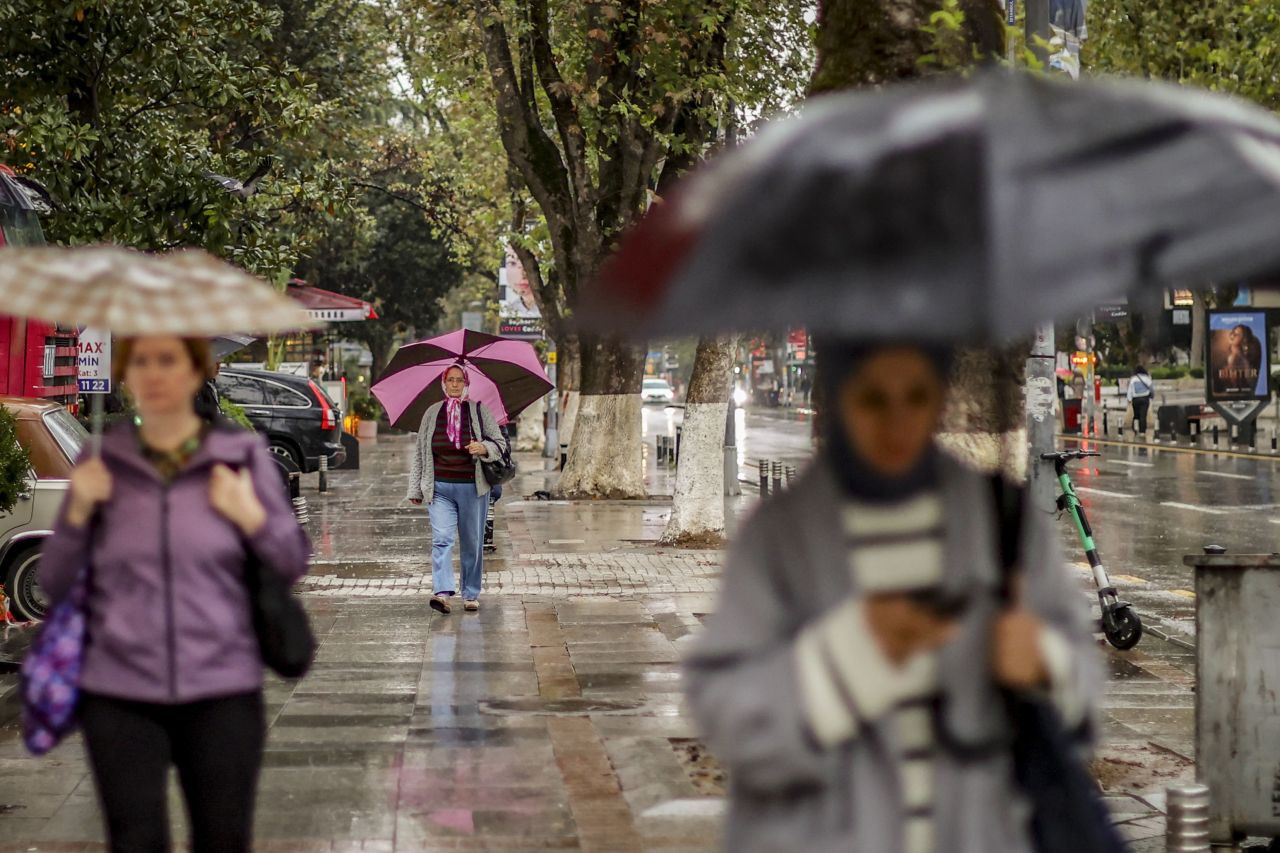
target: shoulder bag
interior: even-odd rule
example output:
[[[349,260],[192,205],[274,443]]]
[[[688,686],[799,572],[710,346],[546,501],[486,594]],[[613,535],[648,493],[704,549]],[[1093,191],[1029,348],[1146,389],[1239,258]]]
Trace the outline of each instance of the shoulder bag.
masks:
[[[487,483],[492,487],[504,484],[513,479],[517,472],[517,466],[510,454],[510,447],[509,442],[499,442],[485,435],[482,418],[480,416],[478,404],[472,402],[471,407],[474,427],[481,441],[490,441],[503,448],[498,460],[488,461],[482,459],[480,463],[483,475]]]

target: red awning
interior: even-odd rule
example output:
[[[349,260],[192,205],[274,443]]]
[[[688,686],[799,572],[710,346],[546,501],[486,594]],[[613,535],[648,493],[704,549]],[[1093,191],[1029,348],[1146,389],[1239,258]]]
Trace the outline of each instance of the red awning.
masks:
[[[325,322],[351,322],[380,318],[372,304],[362,300],[312,286],[301,280],[295,279],[288,283],[288,295],[301,303],[313,318]]]

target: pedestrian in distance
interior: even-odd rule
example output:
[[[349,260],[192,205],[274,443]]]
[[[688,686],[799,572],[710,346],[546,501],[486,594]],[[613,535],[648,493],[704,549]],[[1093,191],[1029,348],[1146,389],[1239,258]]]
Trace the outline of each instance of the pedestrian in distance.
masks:
[[[792,488],[767,502],[743,525],[726,564],[717,611],[686,658],[686,687],[691,708],[730,777],[730,803],[724,849],[731,851],[870,851],[890,853],[1032,853],[1031,828],[1012,770],[1013,756],[1004,690],[1047,696],[1072,730],[1086,721],[1102,678],[1085,610],[1048,521],[1040,513],[1022,513],[1015,597],[1005,598],[1001,532],[994,481],[943,454],[933,440],[944,402],[946,355],[908,346],[855,347],[831,342],[821,349],[819,377],[823,439],[817,458]]]
[[[422,419],[411,464],[408,500],[415,505],[428,505],[432,534],[433,593],[429,605],[439,613],[450,614],[457,587],[451,558],[455,542],[459,545],[464,609],[477,612],[482,585],[483,559],[482,541],[486,522],[490,487],[481,469],[481,461],[498,461],[508,446],[491,411],[484,404],[467,400],[468,378],[461,366],[453,366],[442,377],[445,399],[428,407]]]
[[[187,806],[193,850],[197,853],[247,853],[251,848],[253,810],[265,736],[262,662],[245,574],[250,559],[292,583],[306,572],[309,546],[283,491],[265,442],[253,433],[204,420],[196,412],[196,395],[214,372],[208,340],[144,336],[117,342],[115,373],[135,403],[137,419],[116,424],[102,437],[100,457],[90,449],[75,467],[61,516],[43,549],[41,584],[54,604],[69,595],[82,568],[88,566],[86,646],[81,674],[78,716],[113,852],[162,853],[170,849],[167,791],[168,768],[175,765]]]
[[[491,487],[483,539],[483,549],[485,553],[491,553],[496,551],[494,540],[495,512],[497,503],[501,500],[504,492],[502,483]],[[499,430],[504,441],[510,442],[510,436],[507,426],[499,424]]]
[[[1147,419],[1150,405],[1154,392],[1154,384],[1152,378],[1146,368],[1138,364],[1133,371],[1128,384],[1127,399],[1133,411],[1133,416],[1139,436],[1147,432]]]

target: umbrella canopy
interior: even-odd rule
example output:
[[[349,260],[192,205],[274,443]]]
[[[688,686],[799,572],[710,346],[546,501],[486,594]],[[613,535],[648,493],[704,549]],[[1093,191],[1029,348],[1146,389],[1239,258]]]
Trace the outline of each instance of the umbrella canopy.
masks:
[[[317,325],[300,306],[261,280],[200,250],[190,249],[152,255],[117,246],[6,249],[0,257],[0,303],[7,314],[66,324],[107,329],[117,335],[172,334],[193,337],[208,337],[230,333],[271,333],[311,328]]]
[[[1027,75],[989,74],[967,81],[942,81],[815,99],[797,119],[779,122],[691,179],[641,221],[605,269],[579,315],[590,329],[626,330],[638,337],[804,326],[814,332],[869,338],[966,340],[1027,334],[1037,322],[1075,314],[1145,286],[1195,286],[1265,275],[1280,266],[1280,120],[1259,108],[1187,88],[1144,82],[1099,81],[1072,83]]]
[[[531,344],[468,330],[458,330],[448,334],[402,347],[392,359],[382,377],[371,389],[386,410],[391,424],[399,428],[417,430],[427,408],[445,397],[440,379],[448,368],[460,363],[469,379],[469,399],[484,403],[494,414],[500,424],[505,424],[553,389]]]

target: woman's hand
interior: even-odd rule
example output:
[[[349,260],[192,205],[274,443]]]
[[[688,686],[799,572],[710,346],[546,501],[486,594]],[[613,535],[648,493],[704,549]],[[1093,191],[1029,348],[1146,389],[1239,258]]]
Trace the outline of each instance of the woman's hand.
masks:
[[[946,643],[955,631],[955,620],[938,615],[933,609],[922,605],[904,594],[871,596],[864,603],[865,618],[883,653],[895,665],[901,664],[915,653],[936,648]]]
[[[424,500],[423,498],[409,498],[409,501],[412,505],[419,506],[423,504]]]
[[[1002,612],[994,624],[992,642],[992,668],[997,682],[1003,686],[1016,690],[1027,690],[1048,686],[1049,674],[1040,643],[1040,636],[1043,626],[1039,619],[1023,606],[1017,605]]]
[[[483,443],[476,441],[472,441],[467,446],[468,452],[474,457],[479,457],[484,456],[489,452]]]
[[[218,513],[231,522],[248,538],[261,531],[267,520],[267,513],[258,497],[248,468],[241,469],[238,473],[223,465],[216,465],[212,471],[209,491],[211,504]]]
[[[100,458],[92,457],[76,466],[71,475],[68,500],[67,520],[73,527],[82,528],[86,526],[99,505],[109,500],[112,493],[112,478],[107,468]]]

